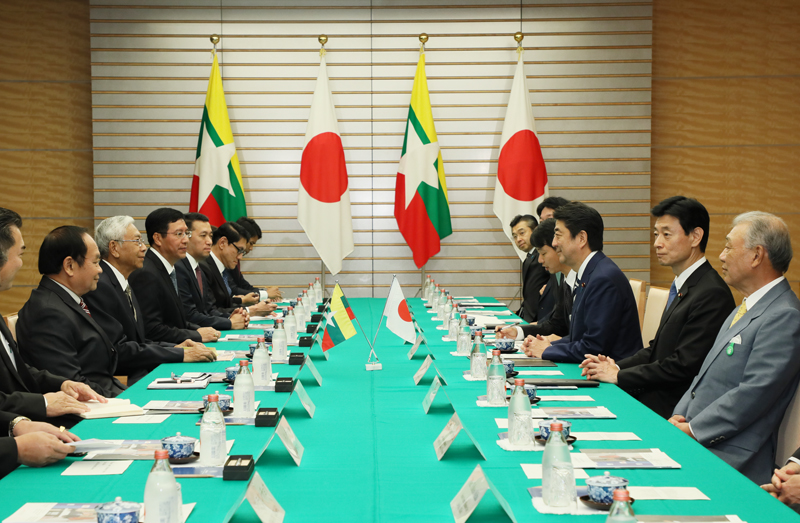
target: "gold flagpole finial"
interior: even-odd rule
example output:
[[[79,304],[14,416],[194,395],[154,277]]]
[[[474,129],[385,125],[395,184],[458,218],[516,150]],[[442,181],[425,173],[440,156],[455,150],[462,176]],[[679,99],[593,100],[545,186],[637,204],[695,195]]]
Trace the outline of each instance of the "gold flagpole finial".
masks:
[[[419,36],[419,41],[421,42],[420,53],[424,52],[424,47],[429,38],[427,34],[422,32]]]
[[[323,35],[319,35],[318,40],[322,47],[321,46],[320,53],[320,57],[324,57],[326,53],[326,51],[324,47],[328,40],[328,39],[327,35],[321,34]]]
[[[519,31],[514,34],[514,39],[517,43],[518,45],[516,51],[518,55],[518,62],[521,58],[523,52],[522,41],[525,35],[521,32]]]
[[[219,35],[215,34],[210,35],[210,40],[214,47],[212,51],[212,56],[216,53],[216,49],[218,42],[219,44],[220,39]]]

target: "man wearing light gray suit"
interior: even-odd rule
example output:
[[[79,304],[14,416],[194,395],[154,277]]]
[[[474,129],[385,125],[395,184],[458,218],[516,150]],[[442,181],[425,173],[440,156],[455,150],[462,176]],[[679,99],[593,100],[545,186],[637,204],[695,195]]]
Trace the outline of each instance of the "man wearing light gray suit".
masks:
[[[746,296],[743,303],[724,323],[698,374],[677,405],[671,422],[756,483],[763,484],[769,482],[774,466],[778,428],[800,380],[800,302],[783,276],[793,256],[788,228],[780,218],[767,213],[749,212],[736,217],[720,257],[724,281]]]

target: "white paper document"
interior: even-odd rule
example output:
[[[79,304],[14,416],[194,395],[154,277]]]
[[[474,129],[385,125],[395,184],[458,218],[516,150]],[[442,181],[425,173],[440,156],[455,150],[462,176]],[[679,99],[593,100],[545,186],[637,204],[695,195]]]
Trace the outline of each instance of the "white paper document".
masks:
[[[656,487],[634,486],[629,486],[628,489],[631,497],[636,500],[708,500],[710,499],[696,487]]]
[[[668,455],[656,448],[651,449],[584,449],[580,452],[570,454],[574,468],[619,469],[636,469],[681,468],[680,464],[671,459]]]
[[[140,416],[122,417],[117,419],[112,423],[117,424],[157,424],[161,423],[168,418],[171,414],[154,414],[152,415],[144,415]]]
[[[131,404],[129,399],[115,398],[108,398],[107,403],[101,403],[94,400],[82,402],[82,404],[89,407],[90,411],[79,414],[83,419],[97,419],[113,417],[130,416],[138,416],[144,413],[142,408],[134,404]]]
[[[519,376],[550,376],[563,375],[563,372],[556,370],[519,370],[518,373]]]
[[[542,464],[521,464],[521,466],[528,479],[542,479]],[[585,479],[589,477],[585,470],[581,469],[574,469],[574,475],[575,479]]]
[[[63,476],[82,476],[105,475],[116,475],[123,474],[134,460],[116,460],[114,461],[75,461],[66,469],[60,474]]]
[[[543,407],[536,409],[532,409],[532,417],[536,419],[556,418],[563,419],[589,418],[590,419],[614,419],[617,417],[605,407]]]
[[[71,443],[70,445],[75,447],[76,452],[90,452],[117,448],[121,445],[123,440],[103,440],[92,438]]]
[[[572,401],[576,402],[587,401],[595,401],[591,396],[585,395],[576,395],[572,396],[566,395],[557,395],[547,396],[541,395],[543,396],[539,396],[542,402],[559,401]]]
[[[27,503],[2,522],[4,523],[64,522],[79,523],[97,523],[96,508],[105,503]],[[182,522],[186,521],[195,506],[195,503],[183,504]],[[144,522],[143,516],[138,521]]]

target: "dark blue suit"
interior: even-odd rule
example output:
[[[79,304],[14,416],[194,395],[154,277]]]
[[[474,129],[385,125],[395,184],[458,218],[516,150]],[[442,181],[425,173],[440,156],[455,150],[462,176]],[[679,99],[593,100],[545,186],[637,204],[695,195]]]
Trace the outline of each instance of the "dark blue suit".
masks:
[[[616,264],[604,255],[602,251],[598,251],[588,263],[580,280],[573,306],[569,335],[555,342],[543,352],[542,358],[553,361],[581,363],[587,354],[603,354],[617,360],[631,356],[643,348],[636,303],[629,281]]]

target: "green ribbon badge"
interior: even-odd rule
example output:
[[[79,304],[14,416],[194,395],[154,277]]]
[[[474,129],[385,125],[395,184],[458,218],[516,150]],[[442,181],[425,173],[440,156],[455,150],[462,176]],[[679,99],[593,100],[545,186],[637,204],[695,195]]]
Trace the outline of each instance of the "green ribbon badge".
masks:
[[[735,342],[731,341],[727,348],[726,352],[728,356],[729,356],[733,355],[734,351],[734,343]]]

